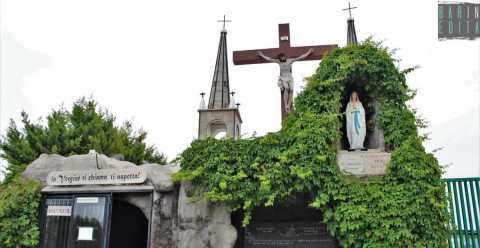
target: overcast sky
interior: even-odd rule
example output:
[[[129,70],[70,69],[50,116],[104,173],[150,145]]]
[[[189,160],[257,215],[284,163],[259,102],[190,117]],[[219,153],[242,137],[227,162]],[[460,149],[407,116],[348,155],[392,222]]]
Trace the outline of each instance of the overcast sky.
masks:
[[[137,128],[141,127],[149,132],[148,142],[155,145],[172,159],[187,147],[197,134],[199,93],[210,89],[221,26],[217,21],[225,14],[234,21],[228,24],[228,44],[230,64],[230,86],[239,102],[244,123],[242,129],[248,136],[255,130],[259,135],[278,130],[280,126],[279,90],[276,85],[278,67],[273,64],[233,66],[230,53],[235,50],[277,47],[278,23],[290,23],[292,46],[330,44],[345,45],[347,12],[341,11],[349,2],[336,0],[324,1],[243,0],[177,1],[35,0],[1,0],[1,41],[0,130],[4,133],[10,118],[18,121],[20,110],[26,110],[34,120],[45,115],[62,104],[68,107],[78,98],[91,95],[118,117],[118,123],[131,119]],[[446,177],[480,176],[479,142],[480,66],[480,39],[437,41],[437,1],[373,1],[353,1],[352,4],[360,8],[353,10],[358,38],[362,40],[370,36],[390,47],[399,49],[396,54],[402,68],[419,65],[419,69],[408,76],[408,86],[418,90],[418,95],[410,104],[431,123],[431,140],[425,144],[428,149],[443,148],[437,155],[442,165],[448,165]],[[302,89],[304,77],[312,75],[319,61],[296,62],[293,69],[297,93]]]

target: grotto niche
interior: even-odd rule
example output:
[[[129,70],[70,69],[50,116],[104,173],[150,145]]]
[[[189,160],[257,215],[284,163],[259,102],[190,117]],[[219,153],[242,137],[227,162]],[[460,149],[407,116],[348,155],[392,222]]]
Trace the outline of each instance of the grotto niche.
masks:
[[[342,136],[338,145],[338,150],[349,150],[350,144],[347,135],[347,120],[346,116],[347,112],[347,106],[350,100],[352,93],[356,92],[358,96],[358,99],[363,107],[365,114],[364,119],[365,117],[366,131],[363,146],[366,149],[375,149],[379,151],[385,151],[383,132],[378,126],[376,122],[379,109],[379,105],[374,95],[367,91],[365,85],[369,83],[360,79],[354,79],[346,82],[342,96],[341,101],[342,124],[341,129]]]

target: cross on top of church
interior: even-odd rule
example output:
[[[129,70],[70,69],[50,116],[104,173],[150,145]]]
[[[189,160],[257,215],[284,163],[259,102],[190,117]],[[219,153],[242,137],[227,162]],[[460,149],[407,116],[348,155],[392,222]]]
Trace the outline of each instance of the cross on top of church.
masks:
[[[222,31],[226,31],[226,24],[227,22],[231,22],[231,20],[227,20],[225,14],[223,17],[223,20],[219,20],[216,22],[222,22],[223,24],[223,26]]]
[[[351,10],[356,8],[358,7],[351,7],[350,2],[348,4],[348,8],[345,8],[343,9],[344,11],[347,10],[349,11],[349,18],[352,18],[351,14]]]

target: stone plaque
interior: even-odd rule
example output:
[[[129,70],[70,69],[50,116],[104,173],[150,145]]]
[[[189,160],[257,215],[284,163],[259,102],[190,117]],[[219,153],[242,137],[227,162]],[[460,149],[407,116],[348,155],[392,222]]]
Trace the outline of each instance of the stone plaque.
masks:
[[[371,149],[367,151],[356,151],[352,152],[346,151],[339,151],[337,155],[337,162],[340,169],[348,173],[358,176],[384,175],[391,156],[390,153],[384,152],[375,149]]]
[[[303,221],[301,222],[289,221],[287,222],[258,222],[250,224],[245,230],[245,235],[244,248],[280,248],[284,247],[293,248],[325,248],[336,247],[335,242],[332,237],[328,234],[325,224],[318,222],[313,222]]]
[[[107,184],[111,185],[120,184],[139,184],[145,182],[147,177],[147,173],[143,168],[139,167],[131,167],[133,168],[119,169],[103,169],[97,170],[75,171],[57,171],[49,173],[47,180],[47,184],[53,186],[62,186],[85,185],[103,185]]]

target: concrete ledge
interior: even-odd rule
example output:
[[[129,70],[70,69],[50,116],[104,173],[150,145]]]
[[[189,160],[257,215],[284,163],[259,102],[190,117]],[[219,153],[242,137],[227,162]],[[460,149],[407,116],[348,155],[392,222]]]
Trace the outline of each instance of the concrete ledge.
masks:
[[[346,173],[361,177],[379,175],[385,175],[388,163],[390,162],[391,154],[386,152],[383,152],[377,149],[370,149],[367,151],[355,151],[351,152],[343,150],[337,152],[337,164],[342,171]]]

